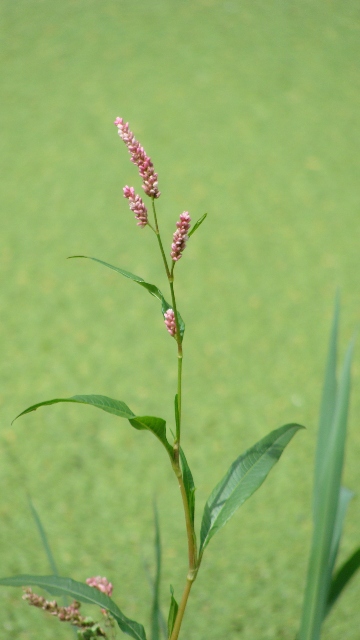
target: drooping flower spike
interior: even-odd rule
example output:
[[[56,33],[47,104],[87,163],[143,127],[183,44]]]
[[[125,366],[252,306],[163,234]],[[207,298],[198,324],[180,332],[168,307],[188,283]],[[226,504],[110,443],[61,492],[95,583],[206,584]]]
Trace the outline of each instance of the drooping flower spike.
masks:
[[[124,123],[123,118],[117,117],[114,123],[117,126],[119,135],[126,145],[131,156],[131,161],[138,167],[139,173],[143,181],[142,187],[147,195],[152,198],[157,198],[160,196],[160,192],[158,188],[158,174],[155,172],[153,164],[150,158],[146,153],[144,149],[136,139],[129,127],[129,123]]]
[[[176,223],[177,229],[173,235],[173,241],[171,247],[171,257],[173,261],[177,261],[181,258],[187,242],[188,238],[188,233],[190,226],[191,222],[191,218],[188,212],[184,211],[180,216],[180,220]]]
[[[135,191],[133,187],[125,186],[123,189],[124,197],[128,199],[129,201],[130,210],[134,212],[137,220],[137,226],[143,227],[148,224],[148,220],[147,209],[141,197],[135,194]]]

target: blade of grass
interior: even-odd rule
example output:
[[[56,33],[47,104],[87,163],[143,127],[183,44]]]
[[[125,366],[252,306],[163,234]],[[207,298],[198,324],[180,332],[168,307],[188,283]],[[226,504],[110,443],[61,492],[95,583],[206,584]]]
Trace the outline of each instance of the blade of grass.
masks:
[[[360,546],[348,559],[341,567],[334,576],[329,592],[326,611],[327,616],[331,610],[331,609],[341,594],[344,588],[356,572],[360,567]]]
[[[329,563],[329,574],[332,575],[334,568],[340,544],[343,528],[345,518],[347,510],[349,503],[353,496],[353,492],[348,489],[344,487],[340,487],[340,491],[338,505],[333,534]]]
[[[32,501],[30,496],[28,494],[28,500],[30,509],[35,523],[45,552],[52,572],[56,576],[60,576],[56,565],[55,560],[50,547],[46,533],[39,516]]]
[[[320,640],[321,626],[324,618],[331,575],[334,532],[339,502],[340,486],[343,464],[350,390],[350,378],[351,364],[354,345],[352,340],[346,354],[339,388],[336,394],[336,401],[331,397],[330,390],[335,388],[336,382],[336,353],[338,310],[338,303],[335,309],[335,314],[329,352],[328,364],[326,372],[319,433],[319,440],[324,447],[323,454],[318,454],[316,462],[319,466],[316,472],[314,490],[314,529],[303,606],[299,638],[303,640]],[[329,421],[326,429],[325,418]],[[334,416],[330,421],[332,411]]]
[[[321,489],[323,470],[327,463],[327,451],[329,443],[329,430],[334,418],[337,390],[336,368],[337,364],[337,348],[340,310],[339,301],[339,294],[337,294],[335,299],[333,320],[329,343],[328,353],[323,390],[322,394],[316,451],[314,485],[313,493],[314,511],[314,517],[316,520],[318,508],[318,499],[321,499]]]
[[[154,502],[154,514],[155,536],[154,544],[155,550],[155,577],[153,581],[153,598],[151,616],[151,636],[152,640],[160,640],[160,633],[161,631],[165,638],[167,637],[166,630],[166,623],[163,617],[160,606],[160,593],[161,573],[162,553],[160,529],[159,520],[156,502]]]

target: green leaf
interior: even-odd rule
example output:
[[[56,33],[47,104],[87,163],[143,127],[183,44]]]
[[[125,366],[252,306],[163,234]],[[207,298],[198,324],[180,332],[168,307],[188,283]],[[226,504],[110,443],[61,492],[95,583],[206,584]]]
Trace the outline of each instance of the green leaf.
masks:
[[[170,584],[170,590],[171,596],[169,612],[168,617],[168,635],[169,639],[172,633],[176,618],[178,610],[178,604],[175,599],[174,596],[174,590],[172,586]]]
[[[285,447],[299,429],[304,428],[296,424],[288,424],[270,433],[235,460],[224,477],[214,489],[210,495],[205,506],[202,520],[200,538],[200,557],[213,535],[222,528],[235,512],[263,483],[271,469],[279,459]]]
[[[161,418],[154,417],[150,416],[137,416],[134,418],[129,420],[130,424],[135,428],[139,430],[146,429],[152,432],[160,441],[164,446],[168,452],[171,458],[173,457],[173,448],[169,443],[166,437],[166,421]]]
[[[321,628],[326,612],[326,606],[330,587],[336,541],[336,522],[339,512],[340,488],[344,458],[350,390],[351,364],[354,345],[352,340],[347,351],[339,386],[336,390],[336,350],[338,309],[336,304],[324,389],[328,386],[328,392],[324,391],[321,413],[320,425],[318,438],[325,451],[321,455],[317,455],[316,463],[321,468],[316,470],[314,488],[314,526],[303,605],[299,637],[300,640],[320,640]],[[329,390],[336,391],[335,402]],[[328,420],[326,430],[321,420]]]
[[[191,521],[194,526],[195,510],[195,487],[193,477],[183,450],[180,446],[180,457],[181,469],[183,477],[184,486],[187,498],[191,520]]]
[[[356,572],[360,567],[360,546],[340,568],[337,572],[332,581],[328,596],[326,614],[327,615],[330,611],[332,607],[341,594],[344,588]]]
[[[166,301],[162,293],[158,287],[145,281],[140,277],[127,271],[122,269],[103,261],[93,257],[79,255],[77,256],[70,256],[69,259],[76,258],[82,258],[92,260],[101,264],[112,270],[116,271],[125,277],[137,283],[144,288],[153,296],[161,302],[161,306],[162,318],[165,312],[170,308],[172,308],[170,304]],[[181,337],[183,339],[185,328],[185,324],[179,312],[177,312]]]
[[[97,589],[71,579],[57,576],[18,575],[12,577],[0,579],[0,585],[16,587],[37,586],[42,588],[52,595],[56,596],[61,595],[69,595],[74,599],[84,603],[96,605],[108,611],[114,618],[123,632],[136,640],[146,640],[145,632],[142,625],[126,617],[111,598]]]
[[[101,409],[106,412],[110,413],[119,417],[128,419],[131,425],[138,430],[149,430],[159,439],[172,457],[173,450],[166,437],[166,422],[161,418],[146,416],[136,416],[124,402],[112,399],[106,396],[98,395],[76,395],[69,398],[59,398],[41,402],[31,406],[18,415],[15,420],[21,416],[36,410],[40,407],[60,403],[73,403],[89,405]]]
[[[207,213],[206,213],[201,216],[190,230],[188,234],[189,237],[198,229],[208,215]]]

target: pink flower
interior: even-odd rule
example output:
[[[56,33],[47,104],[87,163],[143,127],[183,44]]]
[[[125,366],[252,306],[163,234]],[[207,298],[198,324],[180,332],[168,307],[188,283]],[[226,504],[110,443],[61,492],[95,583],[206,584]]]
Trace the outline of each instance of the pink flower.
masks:
[[[177,229],[173,235],[173,242],[171,246],[171,257],[173,261],[177,261],[181,258],[187,242],[188,238],[188,231],[190,227],[191,219],[189,213],[185,211],[180,216],[180,220],[176,223]]]
[[[104,593],[110,597],[111,597],[113,589],[113,585],[104,577],[98,576],[95,577],[87,578],[86,583],[90,586],[96,588],[103,593]]]
[[[128,199],[130,208],[135,214],[135,218],[138,220],[137,225],[144,228],[148,223],[147,209],[141,197],[135,194],[135,191],[133,187],[125,186],[123,190],[124,197]]]
[[[143,183],[143,188],[148,197],[157,198],[161,195],[158,189],[158,174],[155,172],[153,164],[150,158],[137,140],[129,128],[129,123],[124,123],[123,118],[117,117],[114,123],[117,126],[119,135],[126,145],[130,153],[132,162],[138,166],[140,176],[142,177]]]
[[[176,332],[176,329],[175,314],[173,309],[169,308],[164,314],[165,322],[166,327],[171,336],[175,336]]]

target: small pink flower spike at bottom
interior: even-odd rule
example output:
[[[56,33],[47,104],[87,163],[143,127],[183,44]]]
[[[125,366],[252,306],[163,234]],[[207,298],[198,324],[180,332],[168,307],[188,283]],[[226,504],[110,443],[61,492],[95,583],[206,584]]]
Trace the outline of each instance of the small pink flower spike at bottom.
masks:
[[[176,333],[176,329],[175,314],[173,310],[174,309],[169,308],[164,314],[165,324],[170,335],[174,337]]]

